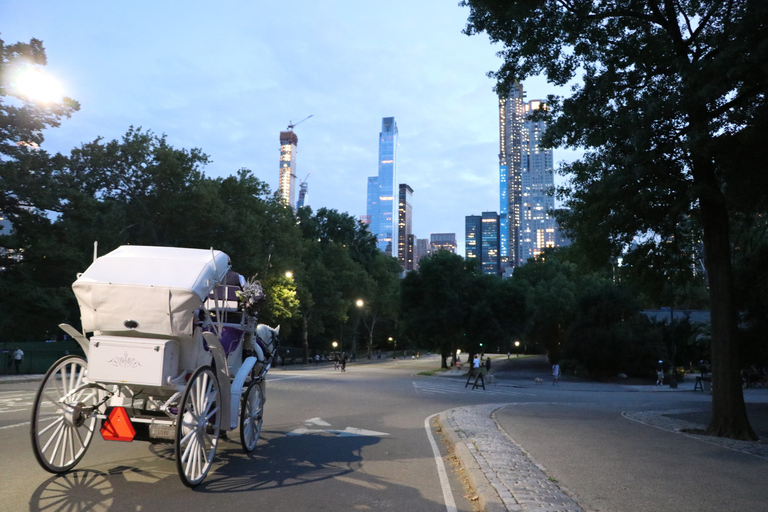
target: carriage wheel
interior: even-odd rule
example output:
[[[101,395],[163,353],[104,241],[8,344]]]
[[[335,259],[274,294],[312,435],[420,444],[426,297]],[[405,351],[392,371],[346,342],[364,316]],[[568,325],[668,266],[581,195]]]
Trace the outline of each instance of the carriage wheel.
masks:
[[[242,401],[239,426],[241,443],[245,453],[249,453],[254,450],[259,438],[262,426],[264,401],[261,387],[257,381],[253,379],[248,386]]]
[[[48,371],[37,393],[32,411],[30,434],[34,453],[40,465],[46,470],[52,473],[61,473],[69,471],[82,459],[93,437],[97,417],[90,413],[98,401],[98,391],[93,388],[85,388],[69,396],[70,392],[83,384],[86,376],[87,364],[83,358],[75,355],[68,355],[56,362]]]
[[[193,373],[182,395],[177,418],[175,445],[177,471],[184,485],[191,487],[198,485],[206,476],[212,465],[220,433],[219,429],[221,417],[218,413],[220,405],[219,385],[213,370],[208,366],[201,366]]]

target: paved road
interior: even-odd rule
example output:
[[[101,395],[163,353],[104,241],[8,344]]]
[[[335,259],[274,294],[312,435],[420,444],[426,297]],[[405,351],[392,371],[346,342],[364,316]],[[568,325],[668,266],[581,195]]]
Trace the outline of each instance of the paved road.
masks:
[[[768,445],[717,440],[680,433],[680,428],[706,421],[709,395],[691,391],[692,383],[675,391],[654,386],[592,383],[565,379],[555,387],[548,378],[548,368],[541,359],[516,359],[494,363],[496,382],[476,391],[465,386],[465,376],[454,372],[432,377],[416,375],[419,370],[436,366],[436,359],[403,360],[354,365],[343,375],[326,366],[271,371],[263,439],[252,456],[242,455],[236,442],[223,442],[214,471],[196,491],[185,490],[176,477],[172,449],[167,445],[108,443],[97,438],[79,468],[65,476],[51,476],[37,467],[28,444],[28,418],[35,383],[0,383],[0,501],[2,510],[62,511],[109,510],[175,511],[236,509],[253,505],[274,510],[374,510],[472,512],[473,507],[494,511],[708,511],[768,511]],[[425,429],[425,419],[439,413],[442,430],[453,439],[455,450],[477,489],[467,494],[450,465],[445,475],[440,475],[441,459],[449,454],[434,428]],[[755,429],[762,435],[768,433],[768,390],[746,390]],[[436,461],[429,437],[438,438]],[[537,376],[545,379],[543,385],[533,382]],[[479,501],[466,500],[475,493]]]
[[[242,454],[236,430],[218,448],[215,466],[204,482],[193,491],[182,486],[177,476],[172,444],[120,443],[102,441],[98,433],[81,463],[70,473],[58,476],[45,473],[34,460],[28,436],[30,411],[37,382],[7,382],[0,385],[0,511],[135,511],[246,510],[255,507],[273,511],[372,510],[472,512],[472,503],[467,500],[459,477],[449,467],[442,480],[438,471],[448,453],[436,430],[424,424],[427,418],[455,406],[488,402],[495,396],[464,392],[460,385],[436,378],[416,376],[420,370],[437,367],[437,358],[417,360],[382,360],[372,364],[350,364],[344,374],[327,365],[272,370],[268,376],[266,412],[262,439],[252,455]],[[430,438],[436,439],[437,459]]]
[[[768,489],[764,484],[768,475],[768,444],[715,439],[680,433],[681,428],[702,428],[708,417],[709,395],[692,391],[692,382],[675,391],[643,385],[600,384],[565,380],[555,387],[548,378],[543,385],[534,383],[534,377],[547,377],[548,368],[540,359],[513,362],[496,375],[500,386],[514,386],[521,392],[533,392],[536,398],[452,410],[442,417],[459,433],[459,443],[467,447],[466,456],[480,486],[485,485],[485,508],[489,510],[638,512],[665,510],[688,511],[725,511],[768,510]],[[760,435],[768,431],[768,389],[745,390],[753,426]]]

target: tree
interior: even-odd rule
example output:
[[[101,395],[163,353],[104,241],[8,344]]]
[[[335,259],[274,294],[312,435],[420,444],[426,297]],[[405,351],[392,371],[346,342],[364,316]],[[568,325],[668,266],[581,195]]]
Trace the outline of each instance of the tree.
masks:
[[[577,283],[574,275],[575,265],[552,258],[540,258],[518,268],[513,275],[514,280],[526,283],[526,326],[525,337],[528,342],[543,347],[552,363],[558,362],[562,356],[563,347],[575,318]]]
[[[477,344],[479,340],[470,338],[467,342],[467,333],[470,304],[468,292],[471,287],[473,277],[477,277],[474,264],[469,264],[460,256],[442,250],[420,261],[418,271],[408,273],[403,280],[402,289],[401,313],[406,333],[422,345],[441,354],[441,367],[447,367],[446,359],[458,348],[467,348],[464,344]]]
[[[56,102],[43,102],[33,99],[17,86],[20,73],[41,69],[48,63],[42,41],[33,38],[29,43],[18,43],[7,45],[0,38],[0,215],[12,223],[13,232],[0,237],[0,287],[4,292],[0,298],[0,328],[8,340],[41,339],[52,334],[52,326],[40,321],[40,310],[54,318],[66,317],[69,310],[76,305],[72,296],[61,289],[62,280],[71,278],[61,272],[60,263],[68,261],[69,253],[51,250],[56,244],[56,237],[48,217],[51,211],[55,211],[59,203],[53,173],[61,155],[51,156],[42,148],[45,129],[58,127],[64,118],[68,118],[79,109],[79,104],[68,97]],[[32,245],[39,248],[37,252],[27,251]],[[20,267],[22,253],[26,264],[24,268]]]
[[[368,334],[367,347],[367,356],[370,360],[372,354],[375,328],[382,319],[396,319],[398,315],[400,288],[400,276],[401,268],[399,263],[396,259],[378,251],[368,269],[368,273],[371,278],[369,288],[366,292],[363,316],[363,322]]]
[[[338,331],[343,336],[343,326],[361,291],[368,288],[369,278],[361,261],[375,255],[375,245],[366,228],[348,214],[324,208],[313,214],[310,208],[302,208],[297,212],[302,239],[301,260],[298,271],[294,273],[302,325],[302,342],[305,352],[305,363],[308,359],[310,346],[309,336]]]
[[[712,417],[706,433],[741,439],[756,439],[748,421],[741,388],[729,225],[733,195],[765,204],[762,195],[768,176],[758,164],[762,148],[758,141],[768,126],[768,44],[768,3],[748,0],[680,0],[675,2],[622,0],[464,0],[470,11],[466,33],[487,32],[492,41],[504,43],[502,67],[493,74],[500,82],[499,91],[504,92],[513,81],[544,72],[550,81],[563,86],[580,71],[583,82],[568,99],[549,98],[549,126],[545,144],[587,148],[584,158],[561,169],[573,175],[569,190],[564,192],[572,212],[565,220],[575,236],[587,229],[611,238],[620,248],[637,235],[669,237],[675,225],[688,215],[694,216],[702,228],[711,309],[714,392]],[[735,156],[734,147],[747,154]]]

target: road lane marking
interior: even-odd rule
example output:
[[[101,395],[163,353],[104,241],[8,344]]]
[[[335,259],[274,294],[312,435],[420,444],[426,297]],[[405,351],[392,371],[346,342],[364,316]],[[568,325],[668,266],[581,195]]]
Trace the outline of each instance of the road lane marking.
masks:
[[[439,448],[432,434],[430,423],[432,419],[436,417],[439,413],[426,417],[424,424],[425,428],[433,453],[443,494],[447,512],[457,512],[457,508],[455,503],[445,467],[444,461],[440,453]]]

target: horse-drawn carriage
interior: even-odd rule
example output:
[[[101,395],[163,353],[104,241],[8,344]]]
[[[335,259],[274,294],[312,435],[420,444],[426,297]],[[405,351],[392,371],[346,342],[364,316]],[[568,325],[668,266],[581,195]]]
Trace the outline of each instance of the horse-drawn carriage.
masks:
[[[34,454],[43,468],[54,473],[68,472],[82,459],[100,422],[100,432],[106,441],[161,440],[174,441],[177,469],[183,484],[192,487],[200,483],[209,473],[221,433],[239,428],[242,447],[247,453],[254,449],[260,436],[264,403],[265,377],[275,356],[278,330],[258,324],[252,307],[263,295],[257,282],[248,282],[231,270],[228,256],[222,251],[163,247],[123,246],[95,261],[72,285],[81,311],[82,333],[64,323],[60,327],[80,343],[87,359],[69,354],[55,363],[48,371],[38,391],[32,414],[31,435]]]

